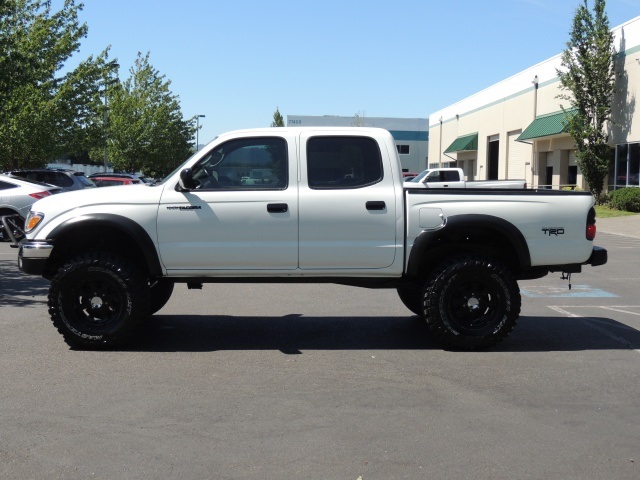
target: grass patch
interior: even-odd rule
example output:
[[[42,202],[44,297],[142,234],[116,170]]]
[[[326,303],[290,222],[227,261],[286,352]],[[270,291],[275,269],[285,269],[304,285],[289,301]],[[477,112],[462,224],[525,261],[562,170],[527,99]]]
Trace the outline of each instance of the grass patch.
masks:
[[[601,205],[595,206],[596,212],[596,218],[607,218],[624,216],[628,216],[637,215],[636,213],[618,210],[612,209],[609,207]]]

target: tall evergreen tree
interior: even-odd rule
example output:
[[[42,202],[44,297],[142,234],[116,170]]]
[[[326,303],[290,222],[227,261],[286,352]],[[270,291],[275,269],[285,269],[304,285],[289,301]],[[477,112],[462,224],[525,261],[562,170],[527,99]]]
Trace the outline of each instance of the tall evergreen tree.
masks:
[[[608,139],[605,126],[611,119],[611,108],[614,92],[615,74],[614,70],[616,53],[613,43],[613,39],[605,9],[605,0],[595,0],[593,12],[590,11],[587,0],[583,0],[583,4],[578,7],[575,14],[567,48],[562,55],[562,69],[558,70],[562,89],[571,94],[562,94],[558,97],[570,101],[571,109],[565,109],[565,119],[567,123],[567,130],[575,142],[577,149],[577,162],[591,191],[599,204],[601,193],[604,187],[604,180],[609,171],[612,150],[607,143]]]
[[[164,176],[170,172],[190,155],[192,148],[191,142],[195,131],[195,117],[184,121],[180,108],[179,98],[170,91],[170,81],[149,63],[149,53],[143,56],[140,52],[131,71],[131,77],[121,84],[109,89],[108,130],[108,156],[115,169],[132,172],[142,171],[146,175],[157,177]]]

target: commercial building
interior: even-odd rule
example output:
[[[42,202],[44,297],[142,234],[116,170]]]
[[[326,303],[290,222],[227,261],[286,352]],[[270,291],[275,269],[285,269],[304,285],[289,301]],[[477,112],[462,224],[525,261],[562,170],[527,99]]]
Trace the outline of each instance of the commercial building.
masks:
[[[456,166],[463,169],[467,179],[526,179],[529,186],[553,188],[574,187],[586,187],[576,160],[576,149],[572,139],[565,131],[562,108],[569,109],[570,103],[557,97],[561,92],[557,69],[561,69],[561,53],[552,58],[529,68],[486,89],[430,115],[429,120],[429,166]],[[609,142],[615,156],[607,183],[609,189],[626,186],[639,186],[640,148],[640,113],[636,108],[637,87],[640,83],[640,16],[613,29],[615,47],[618,54],[616,60],[616,92],[613,102],[612,121],[608,127]]]
[[[403,171],[417,173],[427,168],[429,147],[428,119],[424,118],[398,118],[368,117],[357,115],[349,117],[341,116],[313,116],[287,115],[287,126],[335,126],[342,127],[346,126],[375,127],[383,128],[390,131],[395,140],[397,149],[401,160]]]

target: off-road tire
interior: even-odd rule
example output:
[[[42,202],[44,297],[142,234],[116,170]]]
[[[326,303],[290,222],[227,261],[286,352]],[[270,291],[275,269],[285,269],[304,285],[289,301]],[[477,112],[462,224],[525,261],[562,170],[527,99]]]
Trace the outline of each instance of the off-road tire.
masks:
[[[423,297],[423,307],[424,317],[430,330],[439,342],[446,347],[469,350],[485,348],[495,344],[504,339],[514,328],[520,313],[521,299],[519,287],[511,271],[502,263],[489,258],[474,256],[459,256],[444,262],[434,269],[424,284]]]
[[[78,256],[65,263],[52,278],[48,298],[49,311],[53,324],[71,347],[81,349],[107,349],[123,345],[129,340],[140,320],[148,315],[150,304],[148,283],[141,271],[125,259],[115,254],[100,252],[90,252]]]
[[[164,307],[171,297],[174,289],[174,282],[164,279],[162,279],[151,285],[150,290],[150,301],[149,316],[154,314]]]

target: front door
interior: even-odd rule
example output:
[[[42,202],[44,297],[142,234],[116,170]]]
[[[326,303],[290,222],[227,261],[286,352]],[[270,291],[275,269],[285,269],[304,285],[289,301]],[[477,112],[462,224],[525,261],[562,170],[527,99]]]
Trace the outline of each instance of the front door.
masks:
[[[192,169],[196,188],[185,193],[167,184],[160,202],[158,216],[158,240],[161,258],[167,270],[187,275],[209,270],[265,271],[294,269],[298,267],[298,227],[296,140],[274,137],[250,137],[233,139],[213,147]]]

